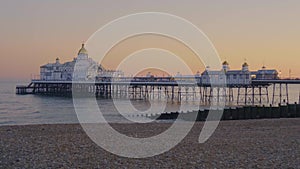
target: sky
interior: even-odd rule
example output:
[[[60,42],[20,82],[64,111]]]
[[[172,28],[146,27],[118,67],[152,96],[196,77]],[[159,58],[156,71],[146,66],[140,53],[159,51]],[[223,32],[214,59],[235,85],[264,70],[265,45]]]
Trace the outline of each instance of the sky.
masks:
[[[0,79],[28,79],[39,73],[39,66],[50,62],[54,62],[57,57],[63,62],[72,60],[77,54],[82,42],[86,40],[97,30],[107,23],[122,16],[139,12],[164,12],[179,16],[188,20],[204,32],[212,42],[219,54],[221,60],[227,60],[232,69],[240,69],[242,63],[246,60],[250,66],[251,70],[259,69],[264,65],[268,68],[275,68],[281,71],[283,77],[288,77],[291,69],[291,77],[300,77],[300,69],[299,65],[300,59],[300,9],[300,0],[281,1],[277,0],[232,0],[220,1],[212,0],[208,1],[192,0],[183,1],[175,0],[156,1],[138,0],[116,1],[107,0],[85,1],[68,0],[63,1],[53,0],[28,0],[24,1],[10,0],[12,1],[1,1],[0,12],[1,29],[0,34]],[[203,71],[203,64],[191,63],[192,72]],[[103,65],[108,68],[114,68],[114,61],[107,61]],[[152,48],[160,40],[155,40],[146,47]],[[125,55],[121,47],[118,54]],[[123,50],[128,47],[123,44]],[[165,53],[167,59],[169,54]],[[162,51],[158,53],[164,55]]]

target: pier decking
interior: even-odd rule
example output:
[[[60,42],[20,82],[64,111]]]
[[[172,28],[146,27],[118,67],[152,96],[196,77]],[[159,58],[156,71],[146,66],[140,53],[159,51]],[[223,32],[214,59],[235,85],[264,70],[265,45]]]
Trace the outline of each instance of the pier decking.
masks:
[[[35,88],[31,85],[34,83],[30,83],[29,85],[17,85],[16,88],[16,94],[34,94],[33,89]]]
[[[153,78],[144,78],[124,78],[114,81],[108,79],[100,81],[54,81],[32,80],[28,86],[16,86],[16,94],[39,94],[46,95],[71,96],[75,93],[80,93],[83,95],[109,98],[124,97],[134,99],[153,99],[188,100],[198,101],[202,103],[208,103],[212,101],[224,101],[227,103],[231,103],[235,102],[238,105],[250,105],[275,104],[275,101],[278,100],[276,103],[289,103],[288,88],[288,84],[300,84],[300,80],[277,79],[271,80],[252,80],[250,84],[231,84],[224,86],[202,84],[200,78],[190,79],[170,80],[170,78],[161,77],[153,79]],[[269,90],[272,90],[272,100],[269,99]],[[268,88],[273,84],[273,89]],[[236,94],[236,98],[234,98],[234,91]]]

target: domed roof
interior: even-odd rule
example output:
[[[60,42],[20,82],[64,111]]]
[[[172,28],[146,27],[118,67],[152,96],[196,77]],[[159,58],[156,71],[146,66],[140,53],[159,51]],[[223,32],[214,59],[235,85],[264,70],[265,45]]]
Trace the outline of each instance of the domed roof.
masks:
[[[82,44],[82,48],[79,50],[78,55],[80,54],[84,54],[88,55],[88,53],[86,49],[84,48],[84,44]]]
[[[226,61],[225,61],[221,64],[224,65],[228,65],[230,64]]]
[[[249,66],[245,61],[244,64],[242,66],[244,67]]]

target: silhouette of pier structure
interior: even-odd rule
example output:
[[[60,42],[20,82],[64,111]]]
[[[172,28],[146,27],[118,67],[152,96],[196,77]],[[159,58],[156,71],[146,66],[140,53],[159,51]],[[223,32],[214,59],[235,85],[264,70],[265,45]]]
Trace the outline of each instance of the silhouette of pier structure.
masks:
[[[78,94],[81,96],[91,96],[103,98],[118,98],[141,99],[152,99],[176,101],[191,101],[198,102],[201,104],[208,104],[212,102],[224,102],[228,105],[255,105],[282,104],[289,103],[289,96],[288,92],[289,84],[300,84],[300,80],[281,79],[265,80],[251,80],[251,83],[247,84],[228,84],[219,86],[217,85],[210,85],[206,83],[203,83],[200,77],[188,77],[179,79],[175,79],[171,77],[154,77],[149,78],[145,77],[126,78],[122,78],[117,80],[107,79],[99,81],[55,81],[33,80],[31,82],[28,86],[16,86],[16,94],[35,94],[57,96],[70,96]]]

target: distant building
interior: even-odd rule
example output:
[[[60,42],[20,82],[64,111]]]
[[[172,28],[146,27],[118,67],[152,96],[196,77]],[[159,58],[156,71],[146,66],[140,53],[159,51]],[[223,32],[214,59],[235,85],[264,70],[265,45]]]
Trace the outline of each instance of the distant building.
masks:
[[[201,78],[202,84],[207,85],[213,84],[217,84],[223,82],[225,82],[225,77],[226,79],[226,84],[229,85],[247,85],[251,84],[251,72],[250,72],[248,67],[249,67],[247,63],[244,63],[241,70],[230,70],[229,65],[230,64],[226,61],[224,61],[222,65],[222,69],[220,70],[210,70],[208,66],[205,71],[201,74]]]
[[[61,64],[58,57],[55,62],[56,63],[49,63],[45,65],[40,66],[40,79],[43,80],[58,80],[62,81],[81,80],[90,80],[96,78],[97,80],[114,76],[119,76],[117,77],[123,76],[123,72],[120,71],[106,70],[101,65],[96,62],[91,58],[88,57],[88,53],[84,46],[84,44],[82,44],[82,46],[78,53],[78,54],[77,58],[74,58],[73,61],[62,63]]]
[[[264,65],[261,70],[255,71],[249,71],[249,66],[246,62],[242,65],[242,69],[240,70],[230,70],[229,63],[225,60],[222,65],[222,70],[210,70],[209,66],[206,69],[201,75],[201,80],[203,85],[207,85],[220,83],[220,82],[224,81],[224,76],[226,76],[226,84],[229,85],[250,85],[253,79],[254,80],[266,80],[279,79],[277,70],[273,69],[267,69]]]
[[[57,80],[61,79],[61,73],[60,68],[61,70],[61,65],[59,61],[59,58],[56,58],[56,62],[54,63],[49,63],[45,65],[41,66],[40,67],[40,79],[43,80]]]
[[[277,70],[273,69],[266,69],[265,65],[264,67],[263,65],[262,69],[259,70],[252,73],[253,77],[253,79],[260,80],[268,80],[279,79],[279,78],[278,74],[279,75]]]

